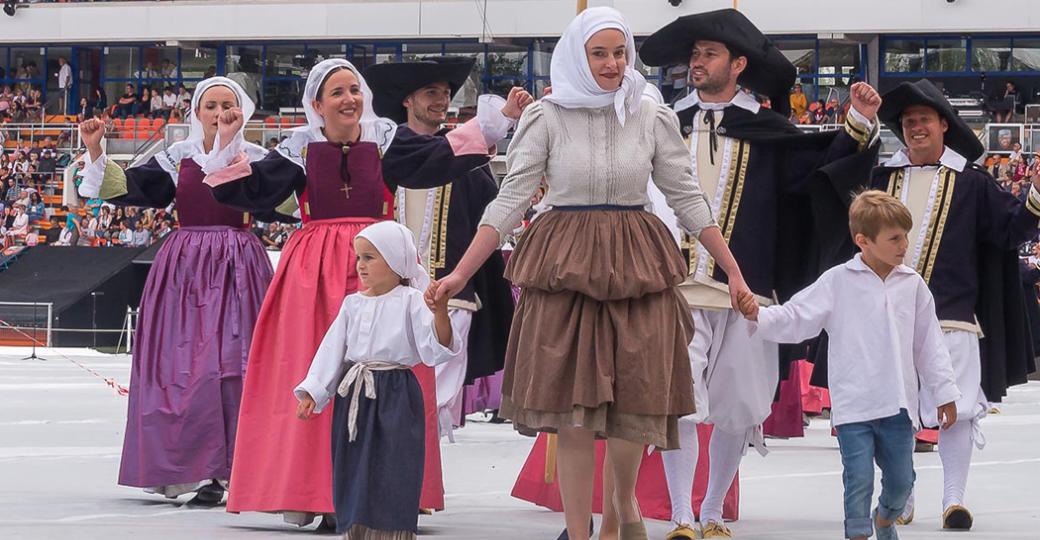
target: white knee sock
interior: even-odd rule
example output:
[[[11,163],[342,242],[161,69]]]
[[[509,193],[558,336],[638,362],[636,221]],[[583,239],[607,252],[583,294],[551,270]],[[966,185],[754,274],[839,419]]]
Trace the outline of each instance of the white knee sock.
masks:
[[[715,429],[712,434],[709,446],[709,457],[710,463],[709,478],[706,495],[701,507],[700,518],[701,523],[712,521],[723,523],[722,513],[725,496],[737,472],[748,441],[747,433],[734,434]]]
[[[680,449],[662,452],[662,457],[668,490],[671,503],[672,521],[677,524],[692,525],[695,521],[692,509],[692,495],[695,473],[699,452],[699,447],[695,421],[690,416],[679,419],[678,425],[680,444]]]
[[[972,435],[972,420],[956,421],[950,429],[941,432],[938,448],[943,467],[944,483],[943,510],[954,504],[963,505],[966,486],[973,448]]]

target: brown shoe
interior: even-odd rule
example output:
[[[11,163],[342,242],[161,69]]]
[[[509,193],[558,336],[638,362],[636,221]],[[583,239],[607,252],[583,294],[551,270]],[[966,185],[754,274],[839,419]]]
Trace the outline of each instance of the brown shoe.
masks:
[[[895,524],[901,526],[910,524],[914,518],[914,509],[912,509],[908,514],[899,516],[895,521]]]
[[[666,535],[665,540],[697,540],[696,532],[687,524],[678,524],[671,532]]]
[[[943,529],[950,530],[970,530],[973,524],[973,516],[966,508],[960,505],[952,505],[943,512]]]
[[[734,536],[731,530],[724,525],[710,520],[707,524],[703,525],[701,530],[702,538],[708,539],[709,538],[733,538]]]

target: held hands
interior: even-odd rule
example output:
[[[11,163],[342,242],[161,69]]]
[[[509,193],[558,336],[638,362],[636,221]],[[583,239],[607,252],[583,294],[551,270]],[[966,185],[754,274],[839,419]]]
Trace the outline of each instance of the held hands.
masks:
[[[738,295],[739,312],[748,320],[757,322],[759,309],[758,303],[753,294],[748,291],[741,291]]]
[[[79,126],[80,135],[83,143],[89,149],[93,147],[100,148],[100,143],[105,134],[105,123],[101,120],[97,118],[92,118],[82,122]]]
[[[233,107],[221,113],[218,118],[218,131],[222,144],[226,145],[237,135],[244,125],[245,119],[241,109],[237,107]]]
[[[310,395],[305,395],[299,402],[296,413],[297,418],[303,420],[308,420],[313,418],[316,405],[315,401],[311,397]]]
[[[957,418],[956,402],[951,402],[946,404],[939,406],[937,412],[937,420],[938,418],[942,430],[947,430],[956,422]]]
[[[502,107],[501,111],[504,116],[513,120],[518,120],[524,109],[534,101],[534,97],[521,87],[512,87],[506,100],[506,104]]]
[[[448,300],[460,292],[464,287],[467,281],[453,272],[441,279],[442,280],[432,281],[424,296],[424,298],[429,308],[436,314],[440,308],[446,311]]]
[[[882,102],[881,96],[872,86],[865,82],[858,82],[850,88],[852,107],[866,118],[871,120],[875,119]]]

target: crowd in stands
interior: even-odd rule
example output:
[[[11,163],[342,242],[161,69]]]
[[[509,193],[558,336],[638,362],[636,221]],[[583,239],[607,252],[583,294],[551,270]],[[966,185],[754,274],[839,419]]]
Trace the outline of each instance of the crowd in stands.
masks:
[[[16,84],[14,85],[4,85],[0,91],[0,123],[14,122],[19,123],[39,122],[45,109],[41,90],[28,84]]]

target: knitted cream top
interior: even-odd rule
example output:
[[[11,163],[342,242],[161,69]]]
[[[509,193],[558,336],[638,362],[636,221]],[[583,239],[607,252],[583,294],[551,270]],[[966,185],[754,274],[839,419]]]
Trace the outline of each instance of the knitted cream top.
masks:
[[[493,226],[503,238],[519,225],[544,175],[548,186],[545,202],[551,206],[615,205],[644,207],[648,205],[647,180],[651,177],[675,212],[681,227],[696,236],[703,228],[715,225],[707,202],[693,178],[689,151],[681,135],[677,116],[671,109],[644,97],[638,112],[629,114],[625,126],[621,126],[612,106],[595,109],[566,109],[552,103],[539,101],[526,107],[507,154],[507,171],[498,196],[485,210],[481,224]]]

